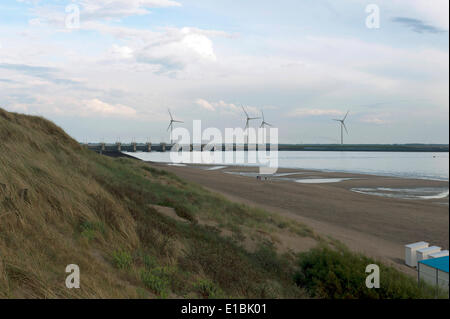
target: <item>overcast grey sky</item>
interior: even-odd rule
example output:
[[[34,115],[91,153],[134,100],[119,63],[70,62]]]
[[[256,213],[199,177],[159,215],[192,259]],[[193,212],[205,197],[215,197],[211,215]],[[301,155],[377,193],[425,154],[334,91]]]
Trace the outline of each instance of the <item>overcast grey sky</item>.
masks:
[[[245,123],[240,105],[245,104],[253,116],[263,108],[267,121],[279,127],[280,143],[331,143],[339,140],[339,126],[330,119],[342,116],[349,110],[347,143],[449,143],[449,99],[448,0],[392,0],[370,1],[282,0],[278,1],[254,0],[235,1],[223,0],[52,0],[7,0],[0,3],[0,106],[11,111],[42,115],[54,121],[79,141],[145,140],[149,138],[154,142],[167,140],[168,108],[190,128],[193,119],[202,119],[204,127],[242,127]],[[380,10],[380,28],[367,28],[367,4],[377,4]],[[80,28],[67,28],[66,20],[70,23],[75,4],[80,11]]]

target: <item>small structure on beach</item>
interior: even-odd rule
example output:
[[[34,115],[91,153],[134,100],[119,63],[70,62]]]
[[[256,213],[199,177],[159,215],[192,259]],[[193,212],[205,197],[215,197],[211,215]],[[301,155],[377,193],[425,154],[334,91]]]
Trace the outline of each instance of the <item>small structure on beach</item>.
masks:
[[[419,261],[430,259],[429,255],[437,253],[441,251],[441,247],[436,246],[432,246],[430,247],[429,247],[417,250],[417,262],[421,262]]]
[[[429,247],[429,243],[423,241],[421,242],[414,243],[406,245],[405,246],[405,264],[411,267],[416,267],[417,265],[417,250]]]
[[[448,291],[449,287],[449,255],[444,257],[432,258],[424,260],[418,262],[418,282],[423,281],[440,288],[444,289]]]
[[[437,258],[449,256],[449,250],[442,250],[442,251],[435,253],[429,255],[429,258]]]

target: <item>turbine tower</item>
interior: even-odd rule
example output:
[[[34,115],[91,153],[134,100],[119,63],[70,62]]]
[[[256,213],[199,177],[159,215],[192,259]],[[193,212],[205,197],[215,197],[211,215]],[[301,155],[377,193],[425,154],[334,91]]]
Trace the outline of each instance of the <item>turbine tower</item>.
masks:
[[[349,111],[348,111],[345,116],[342,120],[340,119],[334,119],[334,121],[336,121],[340,123],[341,133],[341,145],[345,144],[344,143],[344,136],[343,132],[344,128],[345,130],[348,135],[348,131],[347,128],[345,124],[345,122],[349,113]]]
[[[170,119],[170,123],[167,129],[169,131],[170,129],[170,142],[172,146],[173,143],[172,138],[173,124],[176,123],[184,123],[184,122],[176,120],[175,121],[170,110],[169,108],[168,110],[171,120]]]
[[[262,122],[260,126],[260,128],[264,128],[266,126],[273,126],[265,121],[265,117],[263,112],[261,109],[262,118]]]
[[[251,120],[255,120],[260,118],[259,117],[255,117],[253,118],[249,117],[249,115],[245,109],[243,105],[241,105],[242,108],[246,116],[246,124],[244,130],[244,132],[246,137],[246,141],[243,143],[248,145],[248,131],[249,125]]]

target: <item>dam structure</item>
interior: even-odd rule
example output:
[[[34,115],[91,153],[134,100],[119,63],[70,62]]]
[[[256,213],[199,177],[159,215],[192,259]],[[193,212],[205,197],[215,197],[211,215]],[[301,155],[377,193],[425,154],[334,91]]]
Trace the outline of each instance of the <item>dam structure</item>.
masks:
[[[228,151],[271,150],[271,144],[262,145],[248,144],[220,144],[216,145],[200,144],[181,145],[162,142],[158,143],[136,143],[138,142],[124,143],[119,142],[113,143],[105,143],[102,142],[98,143],[80,143],[89,149],[101,154],[105,153],[122,152],[154,152],[179,151]],[[335,151],[358,152],[449,152],[449,144],[352,144],[347,144],[343,145],[337,144],[279,144],[277,145],[272,145],[272,150],[285,151]]]
[[[198,151],[244,151],[261,149],[261,145],[226,144],[214,145],[213,146],[205,144],[194,144],[186,145],[170,144],[162,142],[157,144],[151,143],[138,143],[134,142],[130,143],[125,143],[117,142],[115,143],[81,143],[81,145],[91,150],[101,154],[105,153],[122,152],[156,152],[179,151],[191,151],[189,152]],[[265,147],[266,150],[270,150],[270,146],[268,143]],[[264,145],[262,145],[262,149],[264,149]]]

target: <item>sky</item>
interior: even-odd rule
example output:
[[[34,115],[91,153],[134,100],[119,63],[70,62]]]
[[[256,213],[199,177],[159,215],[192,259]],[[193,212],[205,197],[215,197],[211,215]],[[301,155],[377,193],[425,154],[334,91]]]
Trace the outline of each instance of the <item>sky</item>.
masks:
[[[340,138],[339,124],[331,119],[342,118],[348,110],[346,143],[449,143],[449,0],[282,0],[278,1],[258,0],[233,1],[220,0],[4,0],[0,3],[0,107],[10,111],[43,116],[55,122],[80,142],[150,141],[155,142],[168,141],[169,107],[176,119],[184,121],[183,125],[190,130],[193,120],[202,120],[202,127],[231,128],[245,126],[245,120],[241,105],[245,106],[252,117],[265,113],[265,121],[279,128],[279,143],[338,143]],[[257,127],[261,123],[253,120],[252,125]]]

